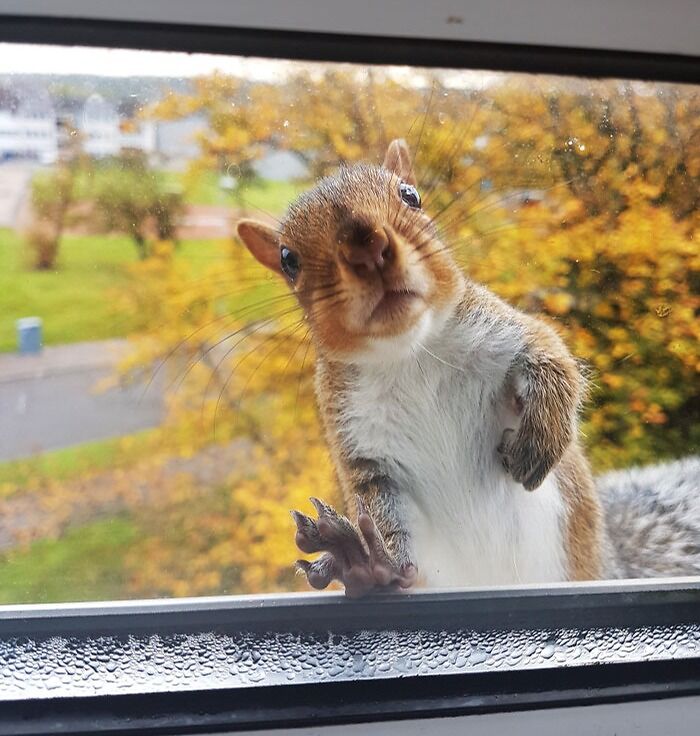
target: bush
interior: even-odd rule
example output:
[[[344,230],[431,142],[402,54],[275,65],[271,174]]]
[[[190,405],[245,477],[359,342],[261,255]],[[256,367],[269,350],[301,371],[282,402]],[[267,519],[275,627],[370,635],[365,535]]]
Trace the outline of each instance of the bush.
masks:
[[[47,270],[55,267],[60,245],[60,239],[64,229],[68,212],[74,198],[74,188],[76,176],[76,164],[65,162],[50,172],[37,175],[32,182],[31,198],[33,217],[33,221],[26,234],[27,244],[32,254],[33,267],[38,270]]]

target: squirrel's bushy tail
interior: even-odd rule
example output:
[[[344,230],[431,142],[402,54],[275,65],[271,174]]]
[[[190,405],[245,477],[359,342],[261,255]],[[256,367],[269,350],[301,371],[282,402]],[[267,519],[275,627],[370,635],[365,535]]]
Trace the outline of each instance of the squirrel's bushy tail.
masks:
[[[682,460],[651,466],[607,473],[596,480],[604,511],[609,540],[607,576],[620,578],[669,577],[700,575],[700,456],[694,456]]]

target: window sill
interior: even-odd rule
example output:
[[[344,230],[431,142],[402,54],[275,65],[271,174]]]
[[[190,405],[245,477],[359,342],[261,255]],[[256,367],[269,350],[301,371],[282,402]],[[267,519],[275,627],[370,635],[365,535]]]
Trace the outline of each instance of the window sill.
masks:
[[[80,733],[103,729],[147,733],[162,729],[232,729],[467,714],[700,694],[700,581],[668,581],[420,593],[350,601],[335,593],[88,604],[0,607],[0,733]]]

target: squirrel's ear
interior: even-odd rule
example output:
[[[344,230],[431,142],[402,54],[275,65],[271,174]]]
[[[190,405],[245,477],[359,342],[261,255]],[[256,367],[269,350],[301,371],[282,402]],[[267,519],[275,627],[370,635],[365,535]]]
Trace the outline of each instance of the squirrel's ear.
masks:
[[[276,230],[261,222],[249,219],[243,219],[238,222],[236,226],[237,235],[243,242],[251,253],[260,263],[278,274],[283,275],[280,263],[280,251],[279,236]]]
[[[410,153],[405,139],[395,139],[389,144],[383,164],[383,167],[394,173],[407,183],[414,185],[416,184]]]

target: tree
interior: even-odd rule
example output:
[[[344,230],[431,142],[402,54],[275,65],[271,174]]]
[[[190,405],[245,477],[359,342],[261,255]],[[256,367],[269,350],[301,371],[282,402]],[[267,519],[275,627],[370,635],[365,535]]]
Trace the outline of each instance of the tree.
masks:
[[[125,152],[112,162],[95,168],[92,195],[103,226],[108,231],[127,232],[134,241],[141,259],[145,259],[150,253],[151,229],[159,240],[174,239],[177,219],[183,208],[182,194],[167,188],[158,174],[149,168],[144,156],[136,152]]]
[[[76,135],[70,138],[70,142],[56,166],[51,170],[34,175],[31,185],[31,200],[33,220],[26,234],[27,245],[32,252],[34,269],[47,270],[55,267],[58,256],[61,238],[64,231],[71,206],[75,202],[77,178],[85,165],[80,138]]]
[[[492,99],[493,108],[488,133],[488,144],[476,157],[482,166],[492,172],[497,185],[526,180],[530,186],[548,187],[554,184],[567,191],[584,205],[579,217],[604,215],[613,220],[626,206],[624,189],[629,178],[638,175],[647,186],[646,197],[652,204],[668,206],[676,219],[686,221],[688,233],[697,225],[700,200],[700,135],[696,124],[700,114],[700,93],[697,87],[612,81],[578,81],[552,86],[546,78],[526,88],[517,82],[510,82],[495,90]]]
[[[279,109],[280,89],[277,85],[262,83],[254,84],[235,78],[216,73],[210,76],[194,79],[192,92],[185,94],[171,93],[151,108],[149,114],[155,118],[168,120],[196,116],[202,117],[206,121],[207,131],[196,136],[202,155],[194,163],[189,173],[190,178],[195,178],[205,171],[213,171],[232,180],[232,193],[240,208],[245,207],[244,193],[246,186],[255,180],[256,176],[253,164],[263,156],[267,147],[275,138]]]

